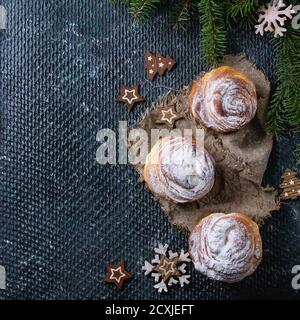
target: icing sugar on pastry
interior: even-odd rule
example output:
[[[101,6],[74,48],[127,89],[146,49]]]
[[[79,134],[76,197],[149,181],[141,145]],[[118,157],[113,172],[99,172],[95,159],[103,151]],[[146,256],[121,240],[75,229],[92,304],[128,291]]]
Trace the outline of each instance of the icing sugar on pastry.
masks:
[[[189,242],[190,248],[190,254],[194,263],[195,269],[213,279],[230,283],[239,281],[253,273],[261,261],[262,257],[262,243],[257,224],[245,215],[240,213],[225,214],[221,213],[215,213],[203,219],[195,228],[191,233]]]
[[[253,119],[257,110],[257,98],[255,85],[247,76],[240,71],[230,67],[224,66],[213,70],[207,73],[199,80],[194,83],[189,98],[189,102],[191,110],[195,118],[199,120],[206,128],[210,128],[218,132],[229,132],[237,130],[243,127]]]
[[[214,183],[215,172],[213,159],[206,150],[201,150],[196,146],[195,142],[189,141],[182,137],[167,137],[158,141],[147,157],[144,172],[144,178],[150,189],[155,193],[162,197],[178,202],[190,202],[201,198],[207,194],[211,189]]]

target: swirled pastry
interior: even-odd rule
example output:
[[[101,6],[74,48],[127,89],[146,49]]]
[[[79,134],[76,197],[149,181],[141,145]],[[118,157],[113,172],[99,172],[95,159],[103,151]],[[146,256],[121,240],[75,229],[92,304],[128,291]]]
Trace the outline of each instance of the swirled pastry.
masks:
[[[189,202],[200,199],[210,191],[214,183],[215,172],[214,165],[214,160],[204,148],[197,147],[196,143],[182,137],[165,137],[156,143],[147,157],[144,169],[144,178],[152,192],[164,198],[180,203]]]
[[[253,119],[256,113],[257,107],[257,97],[255,85],[244,73],[231,67],[224,66],[212,70],[204,75],[200,80],[196,81],[192,87],[189,98],[189,103],[193,116],[206,127],[222,133],[235,131],[243,127]]]
[[[189,241],[189,250],[196,270],[197,270],[214,280],[218,280],[230,283],[237,282],[250,275],[255,271],[262,259],[262,243],[259,231],[258,225],[244,214],[240,213],[222,214],[224,213],[216,213],[210,215],[202,220],[194,229],[191,233]]]

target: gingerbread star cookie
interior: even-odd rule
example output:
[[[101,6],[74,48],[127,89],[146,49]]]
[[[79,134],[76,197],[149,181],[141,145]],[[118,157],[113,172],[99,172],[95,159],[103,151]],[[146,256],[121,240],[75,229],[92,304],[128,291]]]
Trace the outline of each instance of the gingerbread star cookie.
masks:
[[[171,259],[165,256],[162,256],[160,262],[159,260],[159,264],[152,270],[161,274],[163,281],[165,281],[165,282],[171,277],[178,277],[181,275],[179,271],[177,266],[179,262],[179,258],[177,257]]]
[[[116,265],[111,265],[109,264],[106,266],[107,270],[107,274],[105,278],[105,282],[114,284],[120,289],[122,289],[125,279],[126,280],[132,277],[132,275],[128,272],[125,269],[125,264],[123,260]]]
[[[139,102],[144,101],[144,97],[142,97],[139,93],[139,85],[134,85],[133,87],[129,87],[125,85],[121,85],[121,92],[119,97],[117,97],[117,101],[125,103],[130,111],[135,104]]]
[[[168,106],[161,108],[157,109],[155,113],[155,119],[156,117],[155,123],[160,124],[164,124],[171,128],[173,128],[176,121],[183,118],[184,116],[176,111],[175,107],[173,104],[172,106]]]
[[[168,287],[178,284],[182,287],[190,282],[190,275],[187,275],[186,266],[187,268],[186,262],[190,262],[189,253],[182,250],[178,253],[171,250],[168,250],[169,246],[167,245],[159,244],[157,248],[154,249],[155,253],[154,259],[151,260],[151,263],[146,260],[142,270],[145,271],[145,275],[151,274],[151,277],[153,277],[155,282],[154,288],[158,290],[159,293],[168,292]]]

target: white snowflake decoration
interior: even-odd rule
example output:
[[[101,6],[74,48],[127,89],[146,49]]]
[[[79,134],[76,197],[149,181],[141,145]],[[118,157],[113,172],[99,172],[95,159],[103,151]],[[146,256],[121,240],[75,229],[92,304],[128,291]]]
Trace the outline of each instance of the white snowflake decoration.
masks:
[[[286,6],[282,0],[273,0],[266,5],[261,7],[259,11],[260,15],[258,20],[258,24],[255,26],[256,30],[256,34],[264,35],[264,32],[274,32],[274,37],[283,36],[287,29],[283,27],[285,22],[288,18],[292,20],[292,16],[295,12],[292,5]]]
[[[190,275],[186,275],[186,264],[183,262],[190,262],[189,253],[185,253],[183,249],[179,254],[170,250],[168,252],[168,245],[159,244],[158,248],[154,248],[155,255],[154,259],[152,259],[150,264],[147,260],[141,270],[145,271],[145,275],[151,274],[156,284],[154,286],[158,291],[160,293],[168,291],[168,287],[179,283],[181,287],[189,283]]]

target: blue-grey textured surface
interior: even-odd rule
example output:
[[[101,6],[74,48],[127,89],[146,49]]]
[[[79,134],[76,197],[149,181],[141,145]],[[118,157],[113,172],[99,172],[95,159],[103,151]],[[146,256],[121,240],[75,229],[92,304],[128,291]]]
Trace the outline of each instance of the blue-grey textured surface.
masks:
[[[117,129],[119,120],[126,120],[130,126],[137,122],[149,104],[169,88],[176,90],[189,83],[202,70],[201,55],[198,48],[199,30],[197,23],[192,23],[188,32],[178,33],[169,28],[163,11],[142,26],[132,20],[123,6],[114,6],[103,0],[1,0],[8,13],[7,30],[0,35],[0,96],[1,118],[0,153],[1,176],[0,185],[0,265],[5,266],[7,275],[7,290],[0,290],[0,298],[39,299],[143,299],[147,298],[190,299],[299,298],[300,293],[291,288],[292,266],[300,263],[300,201],[289,202],[262,227],[264,246],[264,259],[256,274],[237,284],[229,285],[211,281],[189,267],[192,278],[191,284],[183,289],[172,288],[167,295],[159,296],[153,287],[153,279],[145,277],[140,271],[143,261],[152,257],[152,249],[158,242],[169,243],[173,250],[187,247],[187,234],[173,227],[142,184],[138,184],[136,172],[129,165],[101,166],[94,160],[97,148],[96,133],[102,128]],[[233,30],[230,35],[228,53],[244,51],[274,81],[274,55],[268,42],[251,31]],[[274,146],[266,176],[265,183],[277,186],[284,167],[296,168],[291,152],[297,138],[290,136]],[[176,57],[178,64],[175,69],[151,83],[146,80],[143,65],[143,57],[146,50],[158,51]],[[127,269],[135,275],[122,291],[103,282],[106,263],[117,263],[121,258],[126,261]],[[136,107],[131,113],[115,101],[121,83],[132,84],[139,83],[146,102]]]

